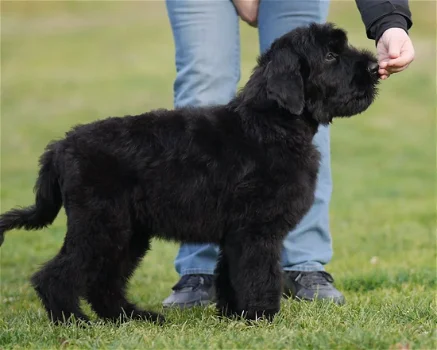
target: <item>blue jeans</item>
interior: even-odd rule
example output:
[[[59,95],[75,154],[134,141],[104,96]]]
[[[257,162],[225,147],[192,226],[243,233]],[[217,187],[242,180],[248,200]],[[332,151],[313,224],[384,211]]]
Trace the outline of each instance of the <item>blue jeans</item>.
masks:
[[[165,0],[174,38],[176,51],[176,67],[177,73],[174,85],[174,105],[177,107],[190,105],[197,106],[212,104],[225,104],[235,95],[240,76],[240,51],[239,20],[234,6],[230,0]],[[321,271],[332,258],[332,248],[329,227],[329,205],[332,188],[330,161],[330,139],[328,127],[320,127],[314,139],[315,144],[321,152],[322,157],[315,202],[311,209],[296,228],[288,234],[283,244],[282,265],[284,270],[307,271]],[[276,38],[298,26],[306,25],[312,22],[325,22],[328,14],[329,0],[261,0],[258,21],[259,43],[261,52],[265,51]],[[174,266],[179,275],[194,274],[213,274],[218,256],[218,247],[210,244],[185,244],[180,247]]]

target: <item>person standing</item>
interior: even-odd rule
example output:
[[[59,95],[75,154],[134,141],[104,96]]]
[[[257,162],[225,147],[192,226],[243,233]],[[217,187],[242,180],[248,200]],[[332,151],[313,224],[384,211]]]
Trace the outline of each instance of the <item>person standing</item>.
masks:
[[[235,96],[240,76],[240,51],[239,18],[258,29],[260,52],[266,51],[274,40],[294,28],[312,23],[323,23],[327,20],[330,4],[328,0],[233,0],[166,0],[166,6],[176,49],[175,61],[177,73],[174,83],[174,107],[226,104]],[[327,299],[342,305],[345,301],[344,295],[333,286],[334,279],[323,267],[330,262],[333,254],[331,234],[329,228],[329,210],[332,188],[329,126],[320,126],[313,142],[321,152],[321,162],[314,203],[311,209],[294,230],[288,234],[283,244],[282,259],[281,263],[284,271],[284,294],[304,300]],[[385,80],[392,74],[405,70],[414,58],[414,49],[408,33],[412,23],[408,0],[373,1],[356,0],[368,38],[375,40],[381,79]],[[162,302],[165,307],[189,307],[208,304],[214,299],[213,277],[219,248],[211,244],[182,244],[175,260],[175,268],[181,278],[173,287],[173,293]]]

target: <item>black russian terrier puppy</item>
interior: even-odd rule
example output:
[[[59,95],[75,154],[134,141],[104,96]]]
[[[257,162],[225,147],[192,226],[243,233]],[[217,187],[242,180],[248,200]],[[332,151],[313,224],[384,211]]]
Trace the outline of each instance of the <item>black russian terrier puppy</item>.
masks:
[[[67,232],[60,252],[32,277],[31,281],[52,321],[61,322],[73,315],[78,319],[89,320],[79,307],[79,297],[85,298],[99,316],[106,319],[139,318],[160,321],[161,315],[137,307],[125,298],[126,285],[138,264],[148,250],[153,237],[180,242],[219,244],[221,252],[216,269],[217,308],[222,315],[241,315],[249,319],[265,316],[270,319],[279,311],[282,292],[280,258],[282,242],[286,234],[296,226],[312,205],[319,165],[319,153],[312,142],[319,125],[329,124],[334,117],[352,116],[365,111],[374,100],[378,78],[378,66],[374,57],[366,51],[360,51],[348,45],[346,33],[330,24],[322,25],[313,24],[292,31],[276,40],[268,51],[261,55],[248,83],[229,104],[202,108],[182,108],[175,110],[159,110],[135,116],[113,117],[76,127],[67,133],[64,139],[49,144],[41,158],[39,174],[35,187],[36,203],[30,207],[13,209],[0,216],[0,237],[2,241],[4,232],[15,228],[40,229],[52,223],[63,205],[67,216]]]

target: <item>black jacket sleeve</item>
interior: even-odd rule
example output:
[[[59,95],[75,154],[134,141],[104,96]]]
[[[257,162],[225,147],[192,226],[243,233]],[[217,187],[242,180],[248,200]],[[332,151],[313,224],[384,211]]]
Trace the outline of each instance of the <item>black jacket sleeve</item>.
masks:
[[[384,31],[390,28],[401,28],[408,32],[412,25],[412,16],[409,7],[408,0],[356,0],[356,4],[361,14],[362,20],[365,26],[367,37],[370,39],[375,39],[376,44],[384,32]]]

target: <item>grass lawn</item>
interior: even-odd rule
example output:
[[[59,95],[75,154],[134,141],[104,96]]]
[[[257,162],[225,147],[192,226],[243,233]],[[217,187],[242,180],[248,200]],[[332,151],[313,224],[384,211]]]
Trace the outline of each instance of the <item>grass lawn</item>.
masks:
[[[59,250],[65,231],[65,214],[61,214],[50,228],[36,232],[13,231],[8,234],[1,250],[0,349],[35,348],[174,348],[345,349],[433,349],[437,347],[435,290],[436,286],[435,175],[436,52],[435,23],[436,3],[432,1],[411,1],[415,24],[412,34],[418,57],[408,70],[382,83],[379,98],[368,111],[356,118],[337,122],[332,128],[332,159],[334,186],[331,210],[331,225],[334,244],[334,258],[327,268],[335,277],[337,287],[344,292],[348,303],[343,307],[321,302],[307,304],[284,299],[281,312],[271,325],[263,322],[249,326],[239,322],[217,320],[213,307],[183,311],[166,311],[168,323],[162,327],[140,322],[131,322],[118,326],[99,324],[84,329],[73,327],[55,327],[49,324],[41,305],[29,283],[29,276]],[[153,108],[172,107],[172,83],[175,75],[173,41],[163,2],[10,2],[2,1],[1,32],[1,211],[33,203],[32,190],[36,176],[38,157],[49,140],[60,136],[74,124],[108,116],[140,113]],[[178,248],[175,244],[155,241],[150,253],[131,281],[129,296],[142,306],[158,310],[178,278],[172,263]],[[349,30],[351,43],[374,50],[374,43],[365,38],[363,26],[353,1],[333,1],[330,19]],[[259,51],[256,31],[242,24],[242,84],[246,81]]]

